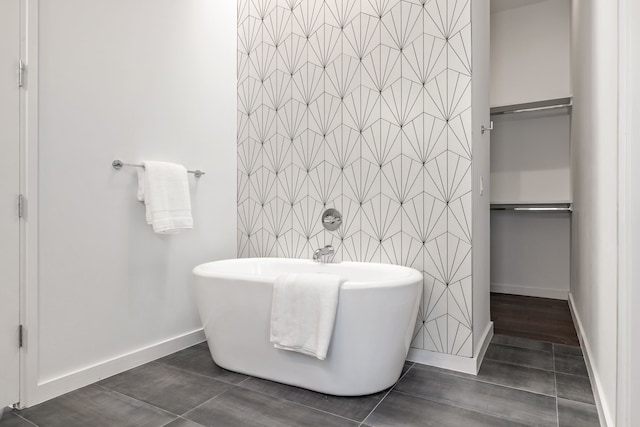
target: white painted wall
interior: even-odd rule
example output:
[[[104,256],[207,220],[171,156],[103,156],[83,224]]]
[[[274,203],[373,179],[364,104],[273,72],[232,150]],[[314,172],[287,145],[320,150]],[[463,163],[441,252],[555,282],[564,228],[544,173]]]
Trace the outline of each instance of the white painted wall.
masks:
[[[491,136],[489,132],[481,134],[481,126],[489,126],[489,88],[486,83],[490,77],[490,62],[488,54],[490,37],[490,0],[474,0],[472,4],[472,67],[474,71],[472,77],[472,115],[473,163],[472,167],[473,179],[473,208],[472,223],[474,244],[472,248],[473,268],[472,272],[473,284],[473,332],[474,356],[482,359],[486,339],[492,339],[492,323],[490,319],[490,219],[490,197],[492,189],[490,183],[490,150]]]
[[[38,320],[37,341],[30,341],[30,351],[37,351],[37,382],[24,403],[32,404],[155,356],[168,349],[166,341],[186,334],[189,339],[176,342],[179,346],[200,338],[200,324],[192,289],[191,268],[202,262],[235,256],[236,238],[236,64],[236,6],[233,2],[149,0],[128,1],[124,0],[62,0],[39,3],[39,107],[38,176],[39,207],[31,219],[38,231]],[[136,171],[132,168],[116,171],[111,168],[113,158],[133,163],[146,159],[170,161],[206,171],[204,178],[190,177],[195,229],[179,235],[157,236],[145,222],[143,205],[136,200]],[[155,353],[148,349],[165,345]],[[143,357],[131,357],[144,349]]]
[[[570,31],[567,24],[570,18],[570,0],[522,1],[516,2],[509,0],[509,7],[495,7],[491,17],[491,106],[515,104],[570,96]]]
[[[558,109],[538,112],[498,115],[492,117],[494,128],[491,137],[491,203],[569,202],[571,198],[570,177],[570,139],[571,121],[567,109]],[[569,28],[569,21],[565,23]]]
[[[491,291],[496,292],[567,300],[570,284],[570,276],[571,230],[569,213],[537,213],[492,211],[491,219]]]
[[[572,304],[591,366],[600,403],[608,425],[616,425],[617,307],[618,251],[617,240],[618,118],[618,45],[617,6],[608,0],[575,0],[572,5],[572,74],[574,101],[572,128],[572,164],[574,204],[573,229],[573,269],[571,291]]]
[[[620,140],[618,157],[619,161],[619,221],[618,236],[620,248],[619,256],[618,341],[617,425],[621,427],[632,427],[640,423],[640,379],[640,333],[640,290],[637,285],[640,281],[640,265],[637,261],[640,257],[640,223],[637,219],[637,214],[640,210],[640,192],[637,188],[637,184],[640,180],[640,170],[635,164],[640,155],[640,123],[637,119],[640,115],[640,83],[637,78],[640,73],[640,53],[637,48],[640,43],[640,28],[637,24],[637,20],[640,15],[640,2],[633,0],[621,0],[619,9],[620,59],[619,106]]]

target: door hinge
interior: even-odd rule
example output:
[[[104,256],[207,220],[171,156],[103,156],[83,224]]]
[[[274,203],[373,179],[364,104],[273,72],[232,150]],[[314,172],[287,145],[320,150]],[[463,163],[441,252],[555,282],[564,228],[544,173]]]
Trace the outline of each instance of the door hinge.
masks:
[[[18,211],[18,217],[21,218],[24,216],[25,202],[24,196],[21,194],[19,194],[18,197],[17,205]]]
[[[19,347],[20,348],[24,347],[23,346],[23,344],[24,330],[23,325],[19,325],[18,335]]]
[[[20,59],[18,65],[18,85],[19,87],[23,87],[24,83],[25,67],[25,66],[24,62]]]

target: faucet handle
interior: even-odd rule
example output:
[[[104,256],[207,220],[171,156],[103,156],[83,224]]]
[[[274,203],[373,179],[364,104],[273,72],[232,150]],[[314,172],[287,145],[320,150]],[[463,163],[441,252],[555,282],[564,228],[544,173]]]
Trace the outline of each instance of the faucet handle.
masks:
[[[325,210],[322,215],[321,220],[323,227],[329,231],[335,231],[341,226],[342,222],[342,216],[338,210],[332,208],[328,208],[330,209]]]
[[[341,223],[341,219],[342,218],[331,215],[326,215],[328,216],[323,217],[323,223],[328,224],[332,224]]]

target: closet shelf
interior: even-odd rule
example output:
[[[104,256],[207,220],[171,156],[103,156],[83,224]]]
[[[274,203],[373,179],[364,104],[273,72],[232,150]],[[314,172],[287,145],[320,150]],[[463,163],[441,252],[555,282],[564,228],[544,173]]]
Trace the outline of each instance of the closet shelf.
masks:
[[[573,209],[572,203],[493,203],[489,206],[491,211],[503,211],[526,212],[555,213],[571,213]]]
[[[498,115],[520,113],[548,110],[563,108],[572,108],[572,97],[563,98],[525,103],[493,107],[489,110],[492,116]]]

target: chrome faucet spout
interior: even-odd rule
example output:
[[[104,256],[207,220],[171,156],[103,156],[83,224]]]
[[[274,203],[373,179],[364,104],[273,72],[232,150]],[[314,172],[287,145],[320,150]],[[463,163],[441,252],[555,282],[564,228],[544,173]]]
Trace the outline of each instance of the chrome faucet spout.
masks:
[[[330,245],[326,245],[324,248],[320,248],[314,251],[313,258],[314,261],[321,262],[325,262],[325,257],[329,256],[333,256],[335,253],[334,247]]]

